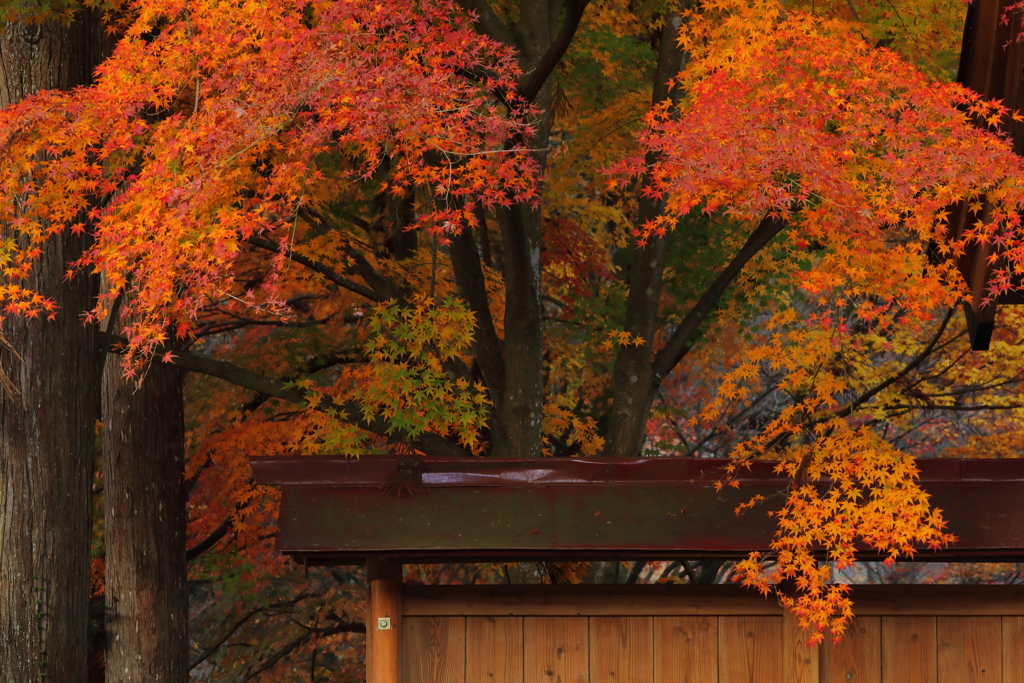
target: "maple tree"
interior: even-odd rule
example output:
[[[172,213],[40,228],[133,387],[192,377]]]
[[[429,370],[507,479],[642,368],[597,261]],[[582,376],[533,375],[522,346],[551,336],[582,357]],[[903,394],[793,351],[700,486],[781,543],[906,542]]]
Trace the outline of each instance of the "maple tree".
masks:
[[[928,244],[951,256],[973,243],[995,242],[1003,255],[991,295],[1007,289],[1020,266],[1021,163],[998,130],[1013,114],[935,76],[948,72],[956,21],[949,5],[897,7],[901,23],[918,16],[902,41],[880,5],[799,6],[719,0],[686,7],[568,1],[554,18],[544,3],[424,2],[411,6],[254,0],[240,3],[135,2],[127,6],[124,35],[89,89],[38,94],[0,112],[0,218],[15,236],[0,253],[7,277],[0,295],[8,315],[50,316],[56,304],[25,282],[41,249],[63,231],[90,234],[93,243],[75,268],[102,273],[109,287],[89,316],[95,323],[116,310],[127,322],[120,336],[104,336],[130,376],[143,377],[151,360],[231,382],[196,379],[190,388],[190,539],[198,550],[232,537],[232,554],[196,553],[195,581],[227,572],[245,583],[285,570],[266,545],[276,494],[251,486],[244,457],[251,453],[362,453],[394,449],[431,455],[541,456],[675,454],[775,460],[794,480],[768,574],[760,557],[739,565],[737,574],[766,591],[778,579],[793,578],[801,592],[790,604],[814,635],[840,632],[851,608],[840,588],[830,586],[811,549],[820,544],[843,566],[860,543],[893,558],[951,541],[916,481],[910,455],[934,451],[965,423],[934,416],[993,408],[1018,434],[1017,314],[1006,314],[988,357],[960,355],[948,314],[965,292],[951,260],[929,259]],[[964,236],[947,239],[947,207],[960,200],[979,207],[983,194],[991,208]],[[340,617],[307,631],[287,655],[316,651],[316,634],[349,639]],[[1013,441],[978,421],[959,446],[998,449]],[[319,592],[317,619],[325,619],[338,586]],[[835,484],[826,494],[810,484],[827,479]]]

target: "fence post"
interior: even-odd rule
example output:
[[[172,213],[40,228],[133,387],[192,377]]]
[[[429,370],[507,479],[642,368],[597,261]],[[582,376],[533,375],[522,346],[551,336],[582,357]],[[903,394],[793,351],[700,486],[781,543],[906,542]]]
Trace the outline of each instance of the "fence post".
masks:
[[[401,611],[401,564],[383,558],[371,557],[367,559],[366,650],[365,658],[367,683],[400,683],[402,618]]]

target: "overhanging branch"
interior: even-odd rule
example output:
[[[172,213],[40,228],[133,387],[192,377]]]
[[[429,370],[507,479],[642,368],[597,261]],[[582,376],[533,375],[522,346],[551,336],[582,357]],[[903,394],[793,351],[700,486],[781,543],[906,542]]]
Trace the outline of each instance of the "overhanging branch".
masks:
[[[289,387],[285,382],[241,367],[232,363],[174,349],[170,347],[162,347],[155,350],[154,355],[172,352],[172,364],[184,370],[219,378],[246,389],[304,406],[313,398],[312,393]],[[391,428],[391,423],[380,416],[374,416],[370,421],[362,417],[363,405],[356,401],[338,402],[328,396],[320,396],[315,409],[331,415],[341,421],[382,436],[404,440],[415,449],[432,456],[457,457],[471,457],[469,452],[439,435],[424,431],[414,438],[403,431]],[[98,331],[98,340],[109,352],[118,353],[129,343],[125,338]]]
[[[767,215],[758,225],[741,249],[703,294],[699,300],[690,310],[675,330],[664,347],[655,357],[650,392],[656,391],[661,382],[682,359],[692,347],[693,339],[699,327],[715,309],[728,287],[740,273],[745,265],[785,227],[785,223],[777,218]]]

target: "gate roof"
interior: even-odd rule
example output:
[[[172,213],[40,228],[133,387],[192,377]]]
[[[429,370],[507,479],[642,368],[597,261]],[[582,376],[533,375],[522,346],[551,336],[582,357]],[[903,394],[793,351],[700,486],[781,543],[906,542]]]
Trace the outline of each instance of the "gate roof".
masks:
[[[776,521],[767,513],[782,507],[790,481],[772,473],[773,463],[757,463],[737,477],[739,488],[716,489],[715,483],[723,479],[724,460],[668,458],[532,459],[528,460],[367,457],[357,460],[325,456],[255,457],[250,460],[258,482],[283,487],[276,548],[310,564],[350,564],[381,555],[417,562],[597,559],[659,559],[744,556],[751,551],[768,551]],[[922,483],[960,541],[940,551],[922,550],[916,560],[1024,560],[1024,460],[919,459]],[[735,509],[758,493],[766,501],[738,516]]]

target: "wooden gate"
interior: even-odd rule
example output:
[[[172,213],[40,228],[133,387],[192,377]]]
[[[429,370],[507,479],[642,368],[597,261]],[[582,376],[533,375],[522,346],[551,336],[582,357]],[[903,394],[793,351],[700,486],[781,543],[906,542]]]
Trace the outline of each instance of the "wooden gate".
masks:
[[[1016,587],[972,586],[886,586],[858,587],[854,596],[858,616],[842,643],[806,649],[793,621],[774,602],[732,587],[646,586],[623,587],[565,586],[405,587],[401,601],[401,683],[1007,683],[1024,683],[1024,592]]]

